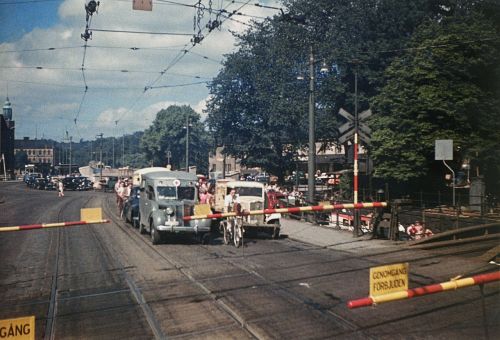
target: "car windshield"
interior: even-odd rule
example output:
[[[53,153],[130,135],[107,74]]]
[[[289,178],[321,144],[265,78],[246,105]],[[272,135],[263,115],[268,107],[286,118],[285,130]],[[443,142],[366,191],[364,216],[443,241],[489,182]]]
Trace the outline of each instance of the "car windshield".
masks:
[[[176,199],[176,188],[173,186],[159,186],[157,187],[158,197],[160,199]]]
[[[262,197],[262,188],[258,187],[239,187],[235,188],[240,197],[249,196],[253,196]]]
[[[180,187],[182,186],[178,187],[178,199],[181,200],[194,200],[195,196],[195,188],[193,187]]]

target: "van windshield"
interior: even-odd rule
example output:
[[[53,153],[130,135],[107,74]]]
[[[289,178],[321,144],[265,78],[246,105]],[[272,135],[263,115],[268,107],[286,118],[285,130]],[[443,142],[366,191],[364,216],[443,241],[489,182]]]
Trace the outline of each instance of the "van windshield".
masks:
[[[195,187],[176,187],[158,186],[157,189],[158,195],[158,199],[168,199],[189,200],[194,200],[195,196]]]
[[[158,186],[157,189],[158,195],[158,199],[176,199],[176,189],[174,186],[170,187],[164,186]]]
[[[178,187],[178,199],[181,200],[194,200],[195,198],[195,188],[193,187],[180,187],[182,186]]]

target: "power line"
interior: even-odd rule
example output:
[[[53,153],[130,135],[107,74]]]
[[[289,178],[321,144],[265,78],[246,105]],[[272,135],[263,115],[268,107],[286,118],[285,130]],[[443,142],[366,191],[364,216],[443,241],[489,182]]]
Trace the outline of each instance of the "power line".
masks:
[[[63,0],[20,0],[18,1],[0,2],[0,5],[12,5],[25,4],[34,3],[53,2],[60,2]]]
[[[183,36],[191,36],[191,34],[189,33],[166,32],[157,32],[137,31],[121,30],[101,29],[97,29],[93,28],[89,30],[92,31],[105,32],[114,33],[118,33],[137,34],[158,35],[162,35]]]
[[[16,53],[31,52],[46,51],[50,51],[66,49],[72,49],[81,48],[82,46],[80,45],[78,46],[58,47],[40,48],[32,49],[12,50],[0,51],[0,53]]]

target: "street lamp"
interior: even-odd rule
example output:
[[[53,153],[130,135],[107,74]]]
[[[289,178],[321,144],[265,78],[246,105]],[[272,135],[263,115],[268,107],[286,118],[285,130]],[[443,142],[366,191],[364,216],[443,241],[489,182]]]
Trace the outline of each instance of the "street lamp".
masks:
[[[313,48],[311,44],[310,48],[309,63],[309,99],[308,122],[309,127],[308,132],[308,142],[309,146],[308,155],[308,200],[310,204],[314,203],[315,185],[315,170],[316,156],[315,133],[315,88],[314,65],[314,59]],[[328,68],[324,61],[319,72],[324,73],[328,73]],[[303,80],[304,78],[301,74],[296,78],[299,80]]]
[[[186,172],[189,172],[189,127],[193,125],[190,124],[190,118],[188,114],[187,119],[187,123],[185,127],[184,127],[186,130],[186,152],[185,159],[186,157],[185,164]]]

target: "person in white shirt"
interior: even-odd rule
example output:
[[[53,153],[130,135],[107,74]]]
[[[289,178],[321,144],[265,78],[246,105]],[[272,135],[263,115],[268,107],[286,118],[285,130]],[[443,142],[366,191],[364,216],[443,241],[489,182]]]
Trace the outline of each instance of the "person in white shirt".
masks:
[[[226,212],[230,212],[233,211],[234,204],[236,203],[240,203],[239,198],[240,197],[236,194],[236,190],[235,189],[231,189],[230,193],[225,197],[225,201],[224,206],[226,210]]]

